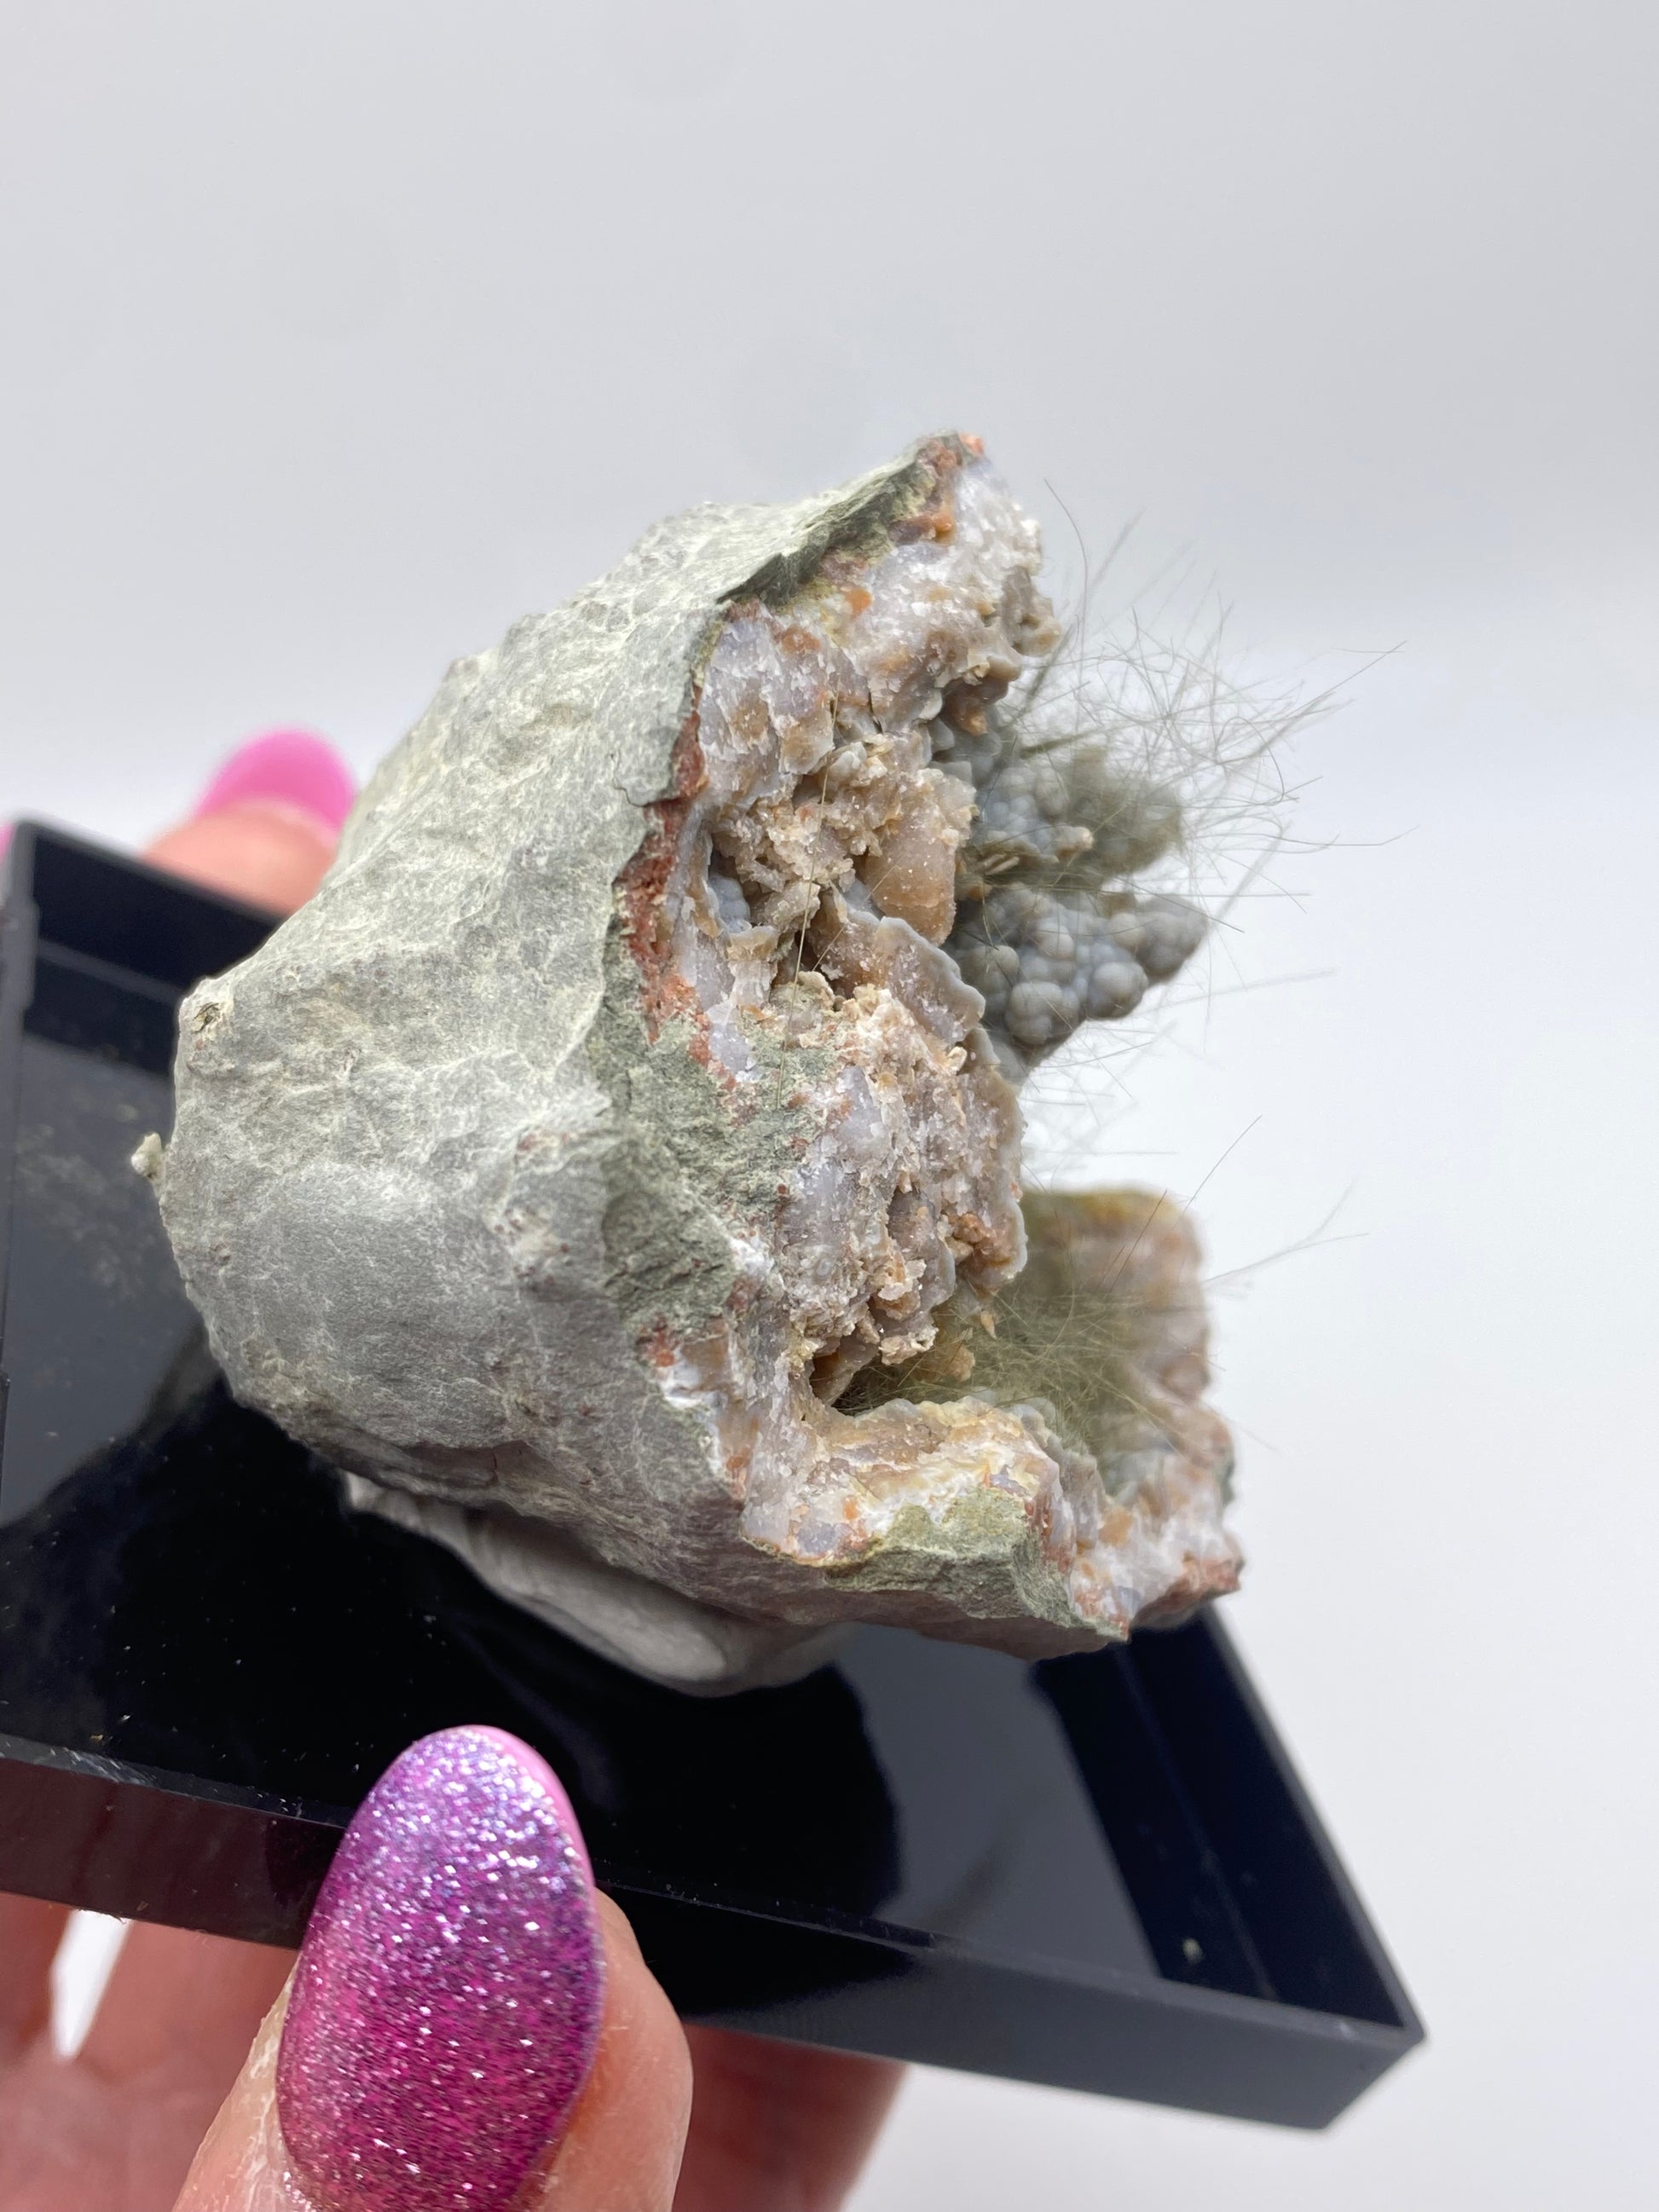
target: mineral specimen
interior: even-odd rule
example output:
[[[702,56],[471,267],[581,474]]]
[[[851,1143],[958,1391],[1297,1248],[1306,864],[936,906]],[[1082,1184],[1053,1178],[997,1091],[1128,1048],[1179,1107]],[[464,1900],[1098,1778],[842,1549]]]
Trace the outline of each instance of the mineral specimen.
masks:
[[[1181,839],[1179,795],[1121,766],[1102,732],[1056,732],[1028,711],[1060,631],[1036,582],[1038,537],[973,440],[939,437],[848,487],[790,507],[701,508],[655,527],[610,576],[449,672],[432,707],[368,785],[321,890],[246,963],[198,987],[181,1009],[174,1134],[143,1156],[186,1284],[234,1391],[349,1474],[355,1498],[452,1542],[495,1585],[631,1664],[706,1687],[763,1678],[800,1660],[800,1638],[853,1618],[893,1622],[1031,1655],[1086,1647],[1232,1586],[1237,1554],[1224,1528],[1226,1431],[1202,1407],[1205,1327],[1191,1233],[1167,1201],[1130,1194],[1020,1201],[1018,1080],[1085,1022],[1122,1016],[1192,952],[1204,925],[1190,905],[1134,882]]]

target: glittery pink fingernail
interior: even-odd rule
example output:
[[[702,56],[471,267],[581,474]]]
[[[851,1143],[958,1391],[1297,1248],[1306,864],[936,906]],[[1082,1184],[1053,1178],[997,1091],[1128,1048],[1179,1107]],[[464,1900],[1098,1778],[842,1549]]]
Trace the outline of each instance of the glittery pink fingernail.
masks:
[[[517,1739],[488,1728],[459,1728],[424,1738],[404,1753],[376,1784],[353,1819],[319,1893],[294,1978],[276,2070],[277,2112],[296,2179],[326,2212],[499,2212],[567,2124],[592,2063],[604,2004],[603,1955],[590,1867],[568,1798],[550,1768]]]
[[[194,811],[197,818],[234,806],[269,802],[294,808],[313,817],[331,838],[339,832],[356,799],[356,781],[343,758],[327,741],[308,732],[289,729],[271,731],[246,742],[227,760],[210,781]]]

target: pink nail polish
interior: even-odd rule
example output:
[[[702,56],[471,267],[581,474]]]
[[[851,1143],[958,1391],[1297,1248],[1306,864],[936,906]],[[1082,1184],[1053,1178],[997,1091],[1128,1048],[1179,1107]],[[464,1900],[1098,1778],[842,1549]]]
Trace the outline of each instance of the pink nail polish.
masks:
[[[590,1867],[569,1803],[551,1770],[518,1740],[495,1729],[461,1727],[422,1739],[404,1753],[376,1784],[353,1820],[319,1893],[295,1975],[277,2064],[277,2111],[296,2179],[326,2212],[501,2212],[567,2123],[592,2065],[604,2003],[603,1955]]]
[[[315,819],[331,838],[338,833],[356,799],[356,780],[337,751],[323,738],[301,730],[276,730],[246,741],[226,761],[210,783],[194,811],[197,818],[239,805],[270,802],[298,809]]]

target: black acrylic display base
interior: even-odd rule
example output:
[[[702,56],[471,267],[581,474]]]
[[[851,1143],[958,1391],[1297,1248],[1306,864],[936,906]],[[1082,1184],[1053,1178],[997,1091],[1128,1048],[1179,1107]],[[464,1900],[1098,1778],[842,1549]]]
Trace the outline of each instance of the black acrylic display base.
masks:
[[[252,950],[270,919],[58,834],[24,826],[13,841],[0,949],[0,1238],[3,1238],[3,1449],[0,1453],[0,1888],[247,1938],[295,1943],[349,1810],[399,1748],[424,1732],[467,1721],[508,1727],[540,1748],[569,1786],[602,1882],[628,1910],[649,1960],[683,2013],[766,2033],[1308,2127],[1328,2122],[1421,2036],[1415,2016],[1214,1617],[1118,1650],[1037,1666],[888,1631],[861,1631],[841,1661],[793,1686],[711,1700],[678,1696],[607,1665],[495,1599],[447,1553],[344,1508],[331,1472],[225,1393],[179,1283],[149,1188],[128,1164],[140,1138],[168,1124],[174,1006],[183,988]]]

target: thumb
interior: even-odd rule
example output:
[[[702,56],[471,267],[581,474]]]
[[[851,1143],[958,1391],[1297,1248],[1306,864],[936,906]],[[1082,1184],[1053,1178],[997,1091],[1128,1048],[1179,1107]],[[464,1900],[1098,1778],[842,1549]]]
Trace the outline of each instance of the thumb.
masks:
[[[670,2212],[690,2106],[690,2066],[683,2032],[618,1909],[596,1893],[575,1820],[556,1778],[530,1748],[495,1729],[465,1728],[422,1740],[397,1760],[357,1812],[325,1880],[293,1977],[260,2029],[245,2068],[199,2150],[175,2212]]]
[[[356,793],[351,772],[331,746],[307,732],[272,731],[242,745],[216,772],[190,817],[152,842],[144,857],[172,872],[286,915],[309,898],[333,855],[336,842]]]

